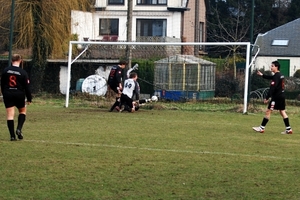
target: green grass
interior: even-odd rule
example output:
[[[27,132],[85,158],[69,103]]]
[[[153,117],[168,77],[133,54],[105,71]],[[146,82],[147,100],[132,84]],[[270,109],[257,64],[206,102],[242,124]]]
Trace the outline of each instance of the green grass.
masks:
[[[107,112],[108,109],[99,102],[90,106],[81,102],[72,100],[69,108],[63,108],[64,102],[58,99],[37,99],[28,108],[27,120],[23,128],[24,141],[10,142],[6,124],[4,108],[0,110],[2,117],[0,121],[1,132],[0,137],[1,154],[0,177],[1,181],[0,192],[0,199],[138,199],[271,199],[300,199],[300,153],[299,148],[300,136],[297,132],[300,128],[298,107],[288,107],[287,111],[294,131],[294,135],[281,135],[280,132],[284,130],[284,124],[279,114],[273,114],[264,134],[254,133],[250,127],[260,125],[263,115],[260,111],[246,115],[236,112],[227,112],[225,108],[232,111],[237,105],[189,103],[183,104],[154,104],[135,113],[127,113]]]

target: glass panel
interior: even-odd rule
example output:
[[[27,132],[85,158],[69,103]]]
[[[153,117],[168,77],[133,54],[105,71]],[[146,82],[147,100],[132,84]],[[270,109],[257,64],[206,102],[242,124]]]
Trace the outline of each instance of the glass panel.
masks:
[[[272,45],[281,46],[287,46],[289,42],[289,40],[282,40],[278,39],[276,40],[277,39],[273,40]]]
[[[99,35],[120,35],[118,34],[119,26],[119,19],[100,19],[100,22]]]
[[[137,0],[137,4],[140,5],[167,5],[167,0]]]
[[[137,22],[137,36],[156,36],[161,37],[166,36],[166,20],[156,19],[138,19]]]
[[[158,4],[167,4],[167,0],[158,0]]]
[[[108,4],[124,4],[124,0],[108,0]]]
[[[110,33],[109,26],[109,19],[100,19],[100,31],[99,35],[106,35]]]

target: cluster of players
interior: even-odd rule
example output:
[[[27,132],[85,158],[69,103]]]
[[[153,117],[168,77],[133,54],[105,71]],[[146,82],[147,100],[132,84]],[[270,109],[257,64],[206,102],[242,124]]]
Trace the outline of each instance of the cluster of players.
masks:
[[[11,61],[11,65],[3,70],[1,77],[1,87],[6,113],[7,125],[10,135],[11,142],[17,140],[16,135],[19,140],[23,139],[22,128],[26,118],[26,104],[29,105],[32,101],[32,95],[30,89],[30,83],[27,72],[20,67],[23,61],[21,56],[18,54],[14,54]],[[151,101],[151,99],[147,99],[139,100],[140,90],[137,80],[138,76],[135,72],[130,73],[134,68],[134,67],[127,71],[127,78],[122,86],[122,72],[128,63],[126,61],[122,61],[116,66],[112,67],[108,79],[109,88],[116,93],[116,101],[110,109],[112,112],[115,108],[119,111],[125,110],[129,112],[133,112],[138,110],[140,104],[146,103]],[[272,76],[265,75],[258,70],[257,75],[258,75],[271,80],[270,89],[264,101],[268,106],[264,117],[260,126],[252,128],[257,132],[263,133],[273,110],[279,110],[284,122],[286,129],[281,134],[292,134],[293,132],[289,122],[289,119],[285,111],[284,79],[284,77],[280,72],[280,65],[278,61],[274,61],[271,65]],[[19,111],[17,127],[15,132],[14,122],[15,106]],[[135,100],[132,99],[135,95]]]
[[[116,109],[117,111],[121,112],[125,110],[129,112],[133,112],[137,111],[142,104],[146,103],[151,101],[151,99],[144,99],[140,100],[139,98],[140,94],[140,89],[139,85],[137,81],[138,77],[137,73],[133,72],[132,71],[136,68],[134,67],[128,70],[127,74],[127,78],[124,82],[124,85],[122,85],[122,76],[123,78],[122,72],[125,67],[126,67],[127,63],[126,61],[120,61],[118,65],[112,67],[108,78],[108,85],[110,89],[116,93],[116,98],[115,102],[112,106],[109,111],[111,112]],[[135,96],[135,101],[134,99]]]

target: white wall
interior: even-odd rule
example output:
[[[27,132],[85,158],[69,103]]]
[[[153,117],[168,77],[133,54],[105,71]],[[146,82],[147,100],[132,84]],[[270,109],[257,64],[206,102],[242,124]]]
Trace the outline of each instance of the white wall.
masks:
[[[139,19],[166,19],[167,21],[167,37],[171,37],[180,38],[181,22],[180,24],[181,18],[181,13],[179,12],[169,12],[149,11],[146,11],[142,12],[134,12],[133,14],[132,33],[132,41],[136,40],[136,20]],[[119,20],[119,39],[124,41],[128,38],[126,37],[127,33],[126,25],[127,19],[127,12],[119,11],[101,11],[99,12],[94,13],[93,17],[94,25],[93,35],[94,35],[93,39],[102,39],[102,38],[99,34],[99,19],[102,18],[118,18]]]
[[[68,67],[66,66],[60,66],[60,72],[59,76],[60,84],[59,88],[60,86],[60,91],[62,94],[66,94],[67,88],[67,83],[68,71]]]
[[[103,38],[99,34],[99,18],[119,18],[119,40],[125,41],[127,38],[126,21],[127,23],[127,1],[125,1],[125,5],[107,5],[107,0],[96,0],[95,7],[105,7],[105,11],[98,11],[94,13],[85,12],[79,11],[72,11],[71,16],[72,17],[71,24],[71,34],[79,34],[79,41],[82,41],[84,37],[88,37],[90,39],[96,39],[100,40]],[[167,6],[150,6],[136,5],[136,1],[134,1],[133,10],[132,39],[133,41],[136,40],[136,19],[167,19],[167,37],[174,38],[181,38],[181,12],[171,12],[167,10]],[[182,0],[168,0],[168,7],[182,7]]]
[[[186,5],[186,1],[188,0],[169,0],[167,1],[168,3],[168,7],[178,7],[176,8],[181,7],[183,7],[181,6]]]
[[[255,63],[252,67],[252,70],[259,69],[264,68],[262,69],[269,70],[270,70],[271,63],[276,60],[281,59],[290,60],[290,72],[289,76],[293,76],[295,72],[299,69],[300,69],[300,58],[298,57],[257,57],[255,61]]]
[[[96,0],[95,3],[95,7],[105,7],[106,10],[127,10],[127,2],[129,2],[125,0],[125,4],[123,5],[108,5],[107,0]],[[155,10],[153,8],[154,7],[156,11],[158,9],[165,9],[166,6],[151,6],[147,5],[148,6],[138,5],[136,4],[136,0],[133,0],[133,9],[136,10]],[[182,5],[186,5],[186,0],[168,0],[168,7],[182,7]]]
[[[93,16],[92,13],[88,12],[87,12],[72,10],[71,13],[71,34],[78,34],[78,40],[82,42],[84,37],[93,38],[94,36],[94,30],[93,32],[94,25],[92,24],[94,24],[92,16]]]
[[[95,3],[95,7],[105,7],[107,4],[107,0],[96,0]]]

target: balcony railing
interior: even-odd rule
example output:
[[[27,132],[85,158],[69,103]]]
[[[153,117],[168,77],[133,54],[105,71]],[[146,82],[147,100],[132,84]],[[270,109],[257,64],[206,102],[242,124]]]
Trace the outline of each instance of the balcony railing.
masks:
[[[182,51],[180,46],[171,46],[149,45],[132,45],[128,46],[124,45],[102,45],[96,44],[98,45],[91,45],[85,54],[83,58],[94,59],[116,59],[125,58],[129,47],[131,48],[132,54],[132,58],[140,58],[144,59],[155,58],[161,58],[166,57],[173,54],[178,54]],[[165,37],[137,37],[135,42],[167,42],[169,38]],[[102,40],[96,40],[90,39],[90,41],[118,41],[117,36],[107,36],[102,38]]]

